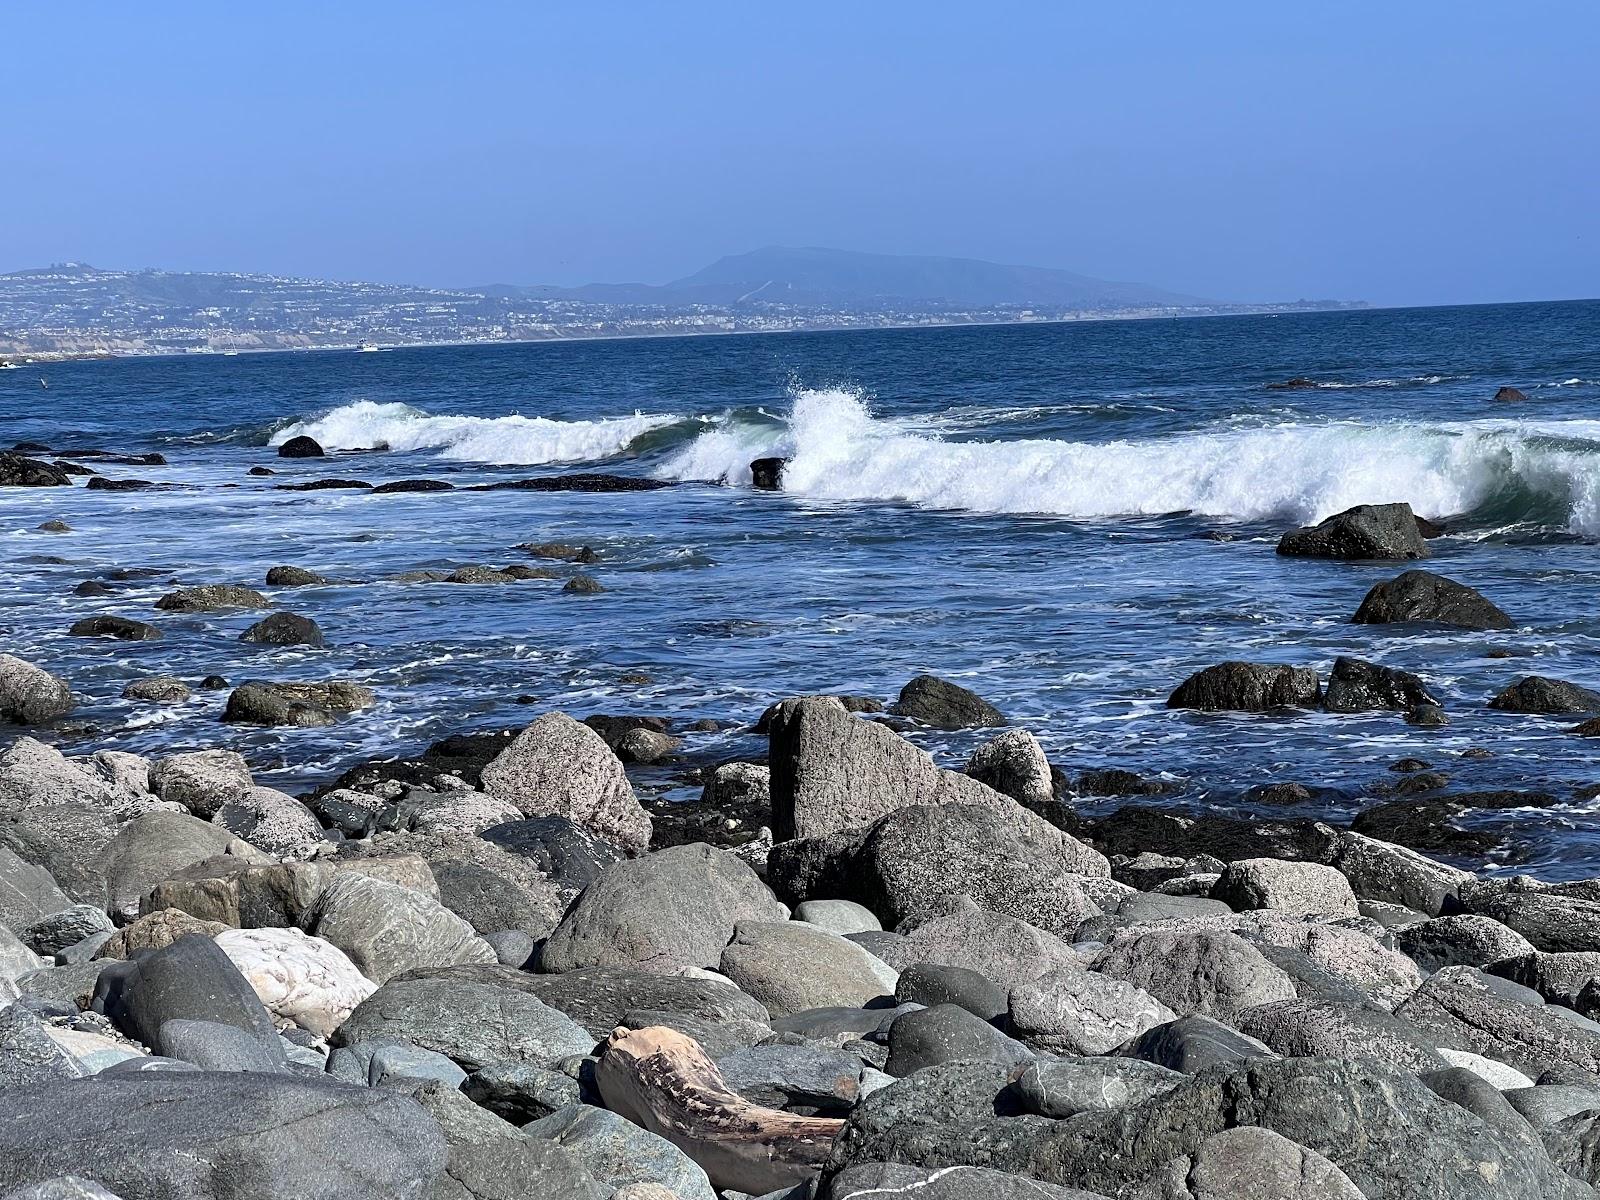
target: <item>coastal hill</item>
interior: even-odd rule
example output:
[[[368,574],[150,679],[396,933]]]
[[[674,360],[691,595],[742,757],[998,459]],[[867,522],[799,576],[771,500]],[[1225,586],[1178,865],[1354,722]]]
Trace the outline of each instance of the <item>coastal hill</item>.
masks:
[[[965,258],[874,254],[823,248],[771,247],[724,257],[697,272],[664,285],[599,284],[576,288],[496,286],[472,289],[490,295],[551,299],[564,298],[614,303],[738,305],[772,303],[861,311],[891,306],[917,306],[932,310],[1002,307],[1089,310],[1135,307],[1211,307],[1218,302],[1135,283],[1112,282],[1057,269],[1007,265]]]

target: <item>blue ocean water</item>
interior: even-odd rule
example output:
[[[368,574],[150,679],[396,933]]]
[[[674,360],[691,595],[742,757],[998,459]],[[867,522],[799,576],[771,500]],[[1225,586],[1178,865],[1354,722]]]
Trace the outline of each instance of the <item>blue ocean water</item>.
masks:
[[[1391,761],[1413,755],[1450,774],[1452,789],[1527,788],[1554,792],[1558,805],[1494,815],[1519,827],[1520,849],[1487,865],[1592,875],[1600,836],[1596,743],[1572,736],[1569,721],[1492,713],[1484,701],[1518,676],[1535,672],[1600,687],[1600,302],[1200,319],[93,361],[0,372],[0,442],[164,453],[170,466],[100,468],[169,486],[138,492],[11,488],[0,493],[0,631],[4,648],[70,677],[84,699],[72,723],[53,734],[67,750],[239,747],[268,781],[298,791],[365,757],[411,753],[448,732],[520,724],[544,708],[718,720],[730,728],[688,737],[688,763],[762,754],[747,725],[771,699],[809,691],[893,696],[911,675],[928,670],[971,686],[1032,732],[1069,772],[1117,766],[1181,786],[1170,802],[1237,810],[1248,787],[1290,780],[1337,790],[1279,815],[1349,816],[1395,784]],[[1366,589],[1400,567],[1279,559],[1273,547],[1283,529],[1362,503],[1394,500],[1449,523],[1428,567],[1479,588],[1518,620],[1513,632],[1416,631],[1348,624]],[[1199,716],[1165,710],[1166,694],[1196,668],[1230,657],[1327,666],[1344,653],[1419,672],[1446,703],[1448,729],[1414,730],[1397,715]],[[224,692],[167,708],[119,699],[128,680],[153,673],[284,679],[351,678],[376,689],[379,705],[328,730],[250,730],[218,723]],[[347,583],[273,593],[277,603],[318,620],[332,645],[318,652],[240,645],[237,634],[260,614],[170,615],[152,608],[173,582],[253,584],[275,563],[303,565]],[[545,540],[594,546],[605,595],[566,596],[557,581],[494,585],[395,582],[405,570],[534,562],[513,547]],[[677,486],[631,493],[283,491],[278,485],[322,477],[484,483],[578,470],[652,476]],[[163,641],[129,644],[66,637],[71,621],[103,612],[161,625]],[[750,489],[748,461],[772,453],[791,457],[781,494]],[[323,460],[279,460],[272,446],[302,432],[338,452]],[[76,583],[121,569],[150,570],[99,599],[73,595]],[[641,789],[692,794],[676,766],[639,772]],[[978,735],[912,735],[954,763]],[[1520,386],[1526,402],[1494,402],[1500,385]],[[1297,391],[1266,386],[1294,376],[1319,383]],[[46,519],[67,520],[73,534],[36,532]]]

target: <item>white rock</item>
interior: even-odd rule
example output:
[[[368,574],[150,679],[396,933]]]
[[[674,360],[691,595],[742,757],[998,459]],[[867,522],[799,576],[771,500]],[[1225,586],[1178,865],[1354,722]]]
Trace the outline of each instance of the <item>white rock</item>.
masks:
[[[1501,1092],[1534,1086],[1535,1081],[1523,1073],[1504,1063],[1470,1052],[1439,1046],[1438,1052],[1451,1066],[1464,1068],[1482,1078]]]
[[[329,942],[294,928],[256,928],[224,931],[214,939],[248,981],[272,1016],[291,1022],[325,1040],[375,988],[343,951]]]

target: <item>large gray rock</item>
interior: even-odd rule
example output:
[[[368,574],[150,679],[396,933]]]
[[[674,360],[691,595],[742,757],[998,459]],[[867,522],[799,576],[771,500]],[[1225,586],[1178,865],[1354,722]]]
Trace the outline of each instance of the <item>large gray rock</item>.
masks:
[[[1242,938],[1224,930],[1149,930],[1137,927],[1120,934],[1092,961],[1094,969],[1143,989],[1180,1016],[1196,1013],[1233,1023],[1241,1012],[1256,1005],[1295,998],[1295,988],[1288,975]]]
[[[1194,1150],[1169,1161],[1139,1195],[1139,1200],[1234,1200],[1246,1196],[1254,1200],[1368,1200],[1346,1175],[1326,1158],[1270,1130],[1251,1126],[1238,1126],[1205,1137]]]
[[[611,865],[585,889],[547,940],[540,961],[544,972],[563,972],[590,966],[636,966],[666,972],[682,966],[716,967],[739,921],[783,921],[789,914],[749,867],[735,856],[698,843],[673,847]]]
[[[1352,619],[1352,623],[1382,624],[1404,622],[1427,622],[1474,630],[1499,630],[1515,627],[1508,615],[1473,588],[1425,570],[1408,570],[1393,579],[1378,583],[1369,591]]]
[[[1534,954],[1534,947],[1525,937],[1490,917],[1473,914],[1455,914],[1413,924],[1394,932],[1395,945],[1415,961],[1421,970],[1430,973],[1445,967],[1462,965],[1481,968],[1505,959]]]
[[[1121,1055],[1185,1074],[1195,1074],[1218,1063],[1232,1063],[1254,1058],[1274,1058],[1279,1056],[1263,1043],[1209,1017],[1193,1014],[1151,1029],[1131,1040],[1117,1052]]]
[[[268,787],[250,787],[224,803],[212,819],[213,823],[228,830],[265,853],[282,859],[305,860],[328,848],[321,826],[314,815],[300,802],[284,793]]]
[[[50,914],[69,908],[73,902],[60,889],[51,875],[44,868],[25,861],[9,848],[0,847],[0,925],[17,933]]]
[[[286,1076],[246,1073],[153,1072],[73,1081],[30,1088],[0,1116],[0,1186],[14,1188],[85,1169],[124,1200],[283,1200],[286,1196],[350,1200],[425,1200],[446,1161],[446,1144],[435,1123],[412,1100],[391,1092]]]
[[[1003,715],[993,706],[970,690],[935,676],[924,674],[915,677],[904,686],[891,710],[896,715],[908,717],[935,728],[948,730],[999,726],[1005,723]]]
[[[463,977],[453,979],[447,971],[390,980],[360,1004],[330,1040],[338,1047],[368,1041],[401,1040],[446,1055],[470,1072],[506,1060],[545,1066],[569,1055],[590,1053],[597,1040],[569,1017],[517,987],[479,981],[465,967]]]
[[[24,861],[47,869],[63,892],[75,902],[107,907],[107,883],[101,859],[106,849],[120,830],[115,815],[106,809],[77,805],[56,805],[0,814],[0,846],[10,850]]]
[[[975,750],[965,766],[965,774],[1023,804],[1042,804],[1054,799],[1050,765],[1036,738],[1026,730],[1015,729],[1006,731]]]
[[[1083,921],[1101,911],[1087,896],[1078,876],[1109,877],[1109,864],[1103,856],[1010,800],[1002,806],[955,804],[902,808],[883,817],[866,829],[776,845],[768,859],[768,877],[780,894],[796,902],[816,896],[844,897],[864,904],[892,925],[927,913],[953,896],[965,895],[987,910],[1015,917],[1069,939]]]
[[[1540,952],[1529,949],[1522,952],[1504,955],[1484,963],[1464,963],[1460,965],[1481,966],[1491,974],[1507,979],[1538,992],[1545,1000],[1577,1009],[1593,1017],[1585,1003],[1593,999],[1583,995],[1600,976],[1600,952]],[[1492,949],[1505,949],[1503,941]],[[1521,938],[1508,930],[1509,938]]]
[[[769,719],[769,756],[774,838],[778,841],[816,837],[866,825],[896,810],[914,805],[973,804],[1006,804],[1006,798],[971,777],[935,767],[930,755],[882,724],[859,719],[830,697],[806,697],[783,701]]]
[[[1264,712],[1282,708],[1312,708],[1322,699],[1318,675],[1312,668],[1230,661],[1202,669],[1179,685],[1168,698],[1166,707],[1212,711]]]
[[[740,1049],[717,1060],[718,1069],[729,1086],[753,1103],[809,1115],[840,1116],[858,1100],[864,1065],[858,1056],[841,1050],[809,1044],[791,1045],[773,1043]]]
[[[353,871],[339,872],[321,893],[308,925],[311,932],[340,948],[366,977],[381,984],[398,974],[415,968],[498,962],[493,951],[464,920],[421,892]]]
[[[524,1196],[542,1200],[615,1200],[613,1189],[596,1181],[575,1155],[555,1143],[526,1137],[513,1127],[507,1135],[475,1141],[467,1145],[452,1147],[444,1175],[437,1184],[429,1200],[523,1200]]]
[[[1016,918],[987,911],[963,895],[946,899],[900,927],[902,938],[886,951],[890,965],[901,971],[920,963],[962,966],[976,971],[1005,991],[1042,977],[1081,970],[1085,961],[1067,941]]]
[[[1346,878],[1334,868],[1314,863],[1286,861],[1268,858],[1239,859],[1228,864],[1211,890],[1211,896],[1237,910],[1271,909],[1294,914],[1357,914],[1356,898]]]
[[[1175,1013],[1148,993],[1131,984],[1085,969],[1055,973],[1012,989],[1009,996],[1007,1028],[1012,1035],[1035,1049],[1070,1055],[1104,1055],[1150,1028],[1175,1019]]]
[[[481,935],[515,931],[525,932],[530,942],[547,936],[558,923],[566,908],[562,893],[553,886],[533,888],[477,862],[445,859],[434,861],[432,868],[443,905],[465,920]]]
[[[891,968],[845,937],[796,921],[744,921],[737,924],[732,940],[721,952],[719,970],[745,992],[763,1004],[772,1017],[783,1017],[817,1007],[863,1005],[894,992],[897,975]]]
[[[632,853],[642,853],[649,848],[653,824],[635,797],[621,762],[594,730],[562,713],[554,712],[543,715],[527,726],[482,772],[482,787],[488,795],[513,803],[528,817],[559,815]]]
[[[30,737],[17,738],[0,753],[0,810],[20,810],[52,805],[75,804],[110,807],[112,800],[109,790],[102,783],[68,760],[55,748]]]
[[[1345,875],[1357,897],[1363,900],[1401,904],[1433,916],[1438,915],[1459,896],[1462,885],[1474,878],[1469,872],[1437,862],[1415,851],[1357,833],[1317,826],[1328,840],[1322,860]]]
[[[1050,1059],[1030,1063],[1016,1081],[1015,1089],[1029,1113],[1061,1120],[1081,1112],[1109,1111],[1140,1103],[1150,1097],[1170,1091],[1186,1079],[1183,1073],[1137,1059],[1093,1056]]]
[[[76,703],[67,681],[9,654],[0,654],[0,721],[28,725],[42,724],[71,712]]]
[[[1507,1064],[1535,1078],[1554,1068],[1574,1068],[1600,1076],[1600,1033],[1559,1016],[1559,1010],[1541,1005],[1538,994],[1468,967],[1448,967],[1427,978],[1413,996],[1397,1007],[1394,1013],[1436,1040],[1438,1046],[1474,1052]]]
[[[981,973],[967,968],[922,961],[912,965],[900,973],[896,986],[895,999],[902,1004],[913,1003],[928,1006],[944,1003],[954,1003],[985,1020],[991,1022],[1004,1017],[1008,1008],[1008,993]]]
[[[1473,904],[1472,911],[1497,921],[1522,936],[1538,950],[1552,952],[1600,952],[1600,901],[1536,892],[1507,892]]]
[[[0,1105],[13,1090],[55,1081],[78,1078],[87,1073],[50,1035],[48,1026],[24,1004],[14,1003],[0,1009]]]
[[[1028,1048],[959,1006],[945,1004],[908,1012],[897,1018],[888,1030],[889,1054],[884,1069],[890,1075],[902,1077],[930,1066],[956,1061],[981,1061],[1015,1065],[1031,1061],[1033,1057]]]
[[[593,1177],[614,1190],[639,1181],[663,1184],[683,1200],[717,1200],[704,1171],[672,1143],[605,1109],[580,1104],[573,1105],[523,1127],[528,1137],[553,1142],[574,1154]]]
[[[228,830],[180,813],[154,811],[132,820],[122,827],[100,853],[97,866],[107,885],[109,911],[130,915],[137,914],[141,897],[152,887],[190,865],[230,852],[240,841]]]
[[[252,775],[243,757],[234,752],[221,749],[169,755],[155,761],[150,768],[150,788],[160,799],[181,804],[196,816],[210,821],[225,804],[231,802],[254,786]]]
[[[1438,1053],[1432,1040],[1411,1024],[1374,1005],[1351,1002],[1295,999],[1257,1006],[1242,1013],[1237,1020],[1241,1032],[1259,1040],[1284,1057],[1367,1058],[1420,1073],[1444,1069],[1448,1064]]]
[[[1304,527],[1284,534],[1276,548],[1279,555],[1350,560],[1413,560],[1429,558],[1429,552],[1409,503],[1385,503],[1373,505],[1360,505],[1325,519],[1317,525]]]
[[[50,959],[59,952],[98,935],[110,936],[115,930],[110,918],[102,909],[88,905],[71,905],[55,910],[33,922],[18,932],[19,936],[35,953]],[[3,862],[0,862],[0,887],[4,884]]]
[[[1260,946],[1274,946],[1295,949],[1308,958],[1315,966],[1357,988],[1377,1004],[1389,1009],[1411,995],[1421,982],[1421,971],[1406,955],[1383,944],[1369,931],[1343,924],[1304,920],[1269,910],[1237,915],[1234,927],[1240,934]]]

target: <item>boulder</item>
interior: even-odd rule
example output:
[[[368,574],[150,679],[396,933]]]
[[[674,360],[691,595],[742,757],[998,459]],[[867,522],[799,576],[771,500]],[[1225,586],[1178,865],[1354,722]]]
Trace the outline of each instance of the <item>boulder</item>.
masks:
[[[292,1023],[325,1040],[376,987],[339,948],[323,939],[306,935],[301,929],[228,929],[216,935],[215,941],[250,985],[273,1018]]]
[[[209,820],[224,806],[254,786],[252,775],[243,757],[234,752],[221,749],[169,755],[155,761],[150,768],[150,790],[163,800],[181,804],[196,816]]]
[[[308,728],[324,727],[336,723],[341,717],[368,707],[376,701],[372,689],[337,680],[311,683],[294,683],[247,681],[234,689],[229,696],[221,719],[226,722],[270,726],[286,726]]]
[[[284,859],[307,860],[328,847],[321,825],[310,811],[296,799],[271,788],[253,786],[235,795],[225,802],[212,818],[212,822],[247,841],[265,854]]]
[[[741,1049],[718,1060],[717,1066],[727,1084],[747,1100],[764,1107],[779,1108],[805,1115],[843,1115],[859,1098],[864,1065],[859,1057],[844,1051],[809,1044],[791,1045],[773,1043]]]
[[[844,1169],[832,1178],[819,1200],[877,1200],[881,1197],[914,1196],[919,1200],[1104,1200],[1100,1197],[1076,1189],[1061,1188],[1017,1175],[975,1166],[955,1170],[926,1168],[899,1163],[865,1163]]]
[[[1092,961],[1093,969],[1141,988],[1180,1016],[1198,1013],[1231,1023],[1247,1008],[1296,997],[1291,978],[1245,940],[1224,930],[1147,930],[1136,927],[1117,935]]]
[[[1031,1061],[1033,1056],[1026,1046],[1002,1033],[990,1024],[957,1005],[945,1004],[904,1013],[893,1022],[888,1031],[889,1055],[884,1069],[890,1076],[903,1077],[930,1066],[956,1061],[971,1062],[989,1062],[1014,1065]]]
[[[1373,932],[1340,924],[1302,919],[1268,910],[1240,915],[1234,919],[1234,929],[1266,951],[1273,946],[1297,950],[1315,967],[1358,989],[1376,1004],[1389,1009],[1410,995],[1422,981],[1417,965],[1405,955],[1379,941]]]
[[[1256,1006],[1239,1015],[1239,1031],[1257,1039],[1282,1056],[1345,1059],[1367,1058],[1419,1073],[1444,1069],[1447,1065],[1431,1039],[1409,1023],[1370,1003],[1296,999]]]
[[[49,915],[71,908],[72,901],[56,884],[49,872],[24,860],[8,848],[0,847],[0,926],[17,934]]]
[[[191,698],[190,689],[183,681],[173,676],[153,676],[131,681],[125,686],[121,694],[122,699],[152,703],[183,703]]]
[[[586,887],[607,867],[625,857],[619,848],[565,817],[547,816],[507,822],[482,830],[479,837],[526,861],[559,886],[576,890]]]
[[[614,752],[623,763],[649,765],[660,761],[682,746],[682,739],[661,731],[635,727],[623,734],[616,742]]]
[[[1415,961],[1421,970],[1428,973],[1447,967],[1462,965],[1481,968],[1505,959],[1534,954],[1534,947],[1526,938],[1501,923],[1486,916],[1471,914],[1457,914],[1430,919],[1395,930],[1395,946]]]
[[[531,940],[545,938],[559,922],[567,906],[567,893],[552,886],[530,888],[520,881],[476,862],[446,859],[433,862],[433,873],[438,885],[441,904],[465,920],[481,935],[518,931],[526,933]]]
[[[0,487],[71,486],[69,473],[61,467],[13,452],[0,452]]]
[[[1600,952],[1539,952],[1529,946],[1526,950],[1504,955],[1486,962],[1461,964],[1481,967],[1491,974],[1507,979],[1538,992],[1547,1001],[1573,1008],[1592,1018],[1593,994],[1584,996],[1595,980],[1600,979]],[[1510,937],[1526,941],[1507,929]]]
[[[1471,903],[1471,909],[1482,916],[1491,918],[1523,937],[1537,950],[1551,952],[1585,952],[1600,951],[1600,901],[1536,892],[1513,891]]]
[[[648,849],[652,831],[650,818],[639,804],[620,761],[596,732],[563,713],[551,712],[533,721],[482,770],[482,787],[491,796],[509,801],[527,816],[561,816],[636,855]]]
[[[1327,840],[1320,859],[1338,869],[1361,900],[1400,904],[1435,917],[1455,902],[1462,885],[1474,878],[1469,872],[1437,862],[1413,850],[1358,833],[1317,826]]]
[[[1141,1200],[1232,1200],[1246,1196],[1254,1200],[1369,1200],[1346,1175],[1326,1158],[1270,1130],[1251,1126],[1239,1126],[1206,1136],[1192,1151],[1167,1162],[1141,1194]]]
[[[1509,685],[1489,701],[1490,708],[1513,713],[1548,715],[1600,712],[1600,693],[1568,682],[1541,676],[1533,675],[1524,677]]]
[[[0,1125],[0,1187],[22,1186],[90,1167],[95,1180],[130,1200],[273,1200],[283,1197],[338,1197],[342,1200],[425,1200],[446,1162],[446,1144],[435,1123],[409,1098],[380,1089],[353,1088],[320,1080],[251,1073],[174,1073],[158,1072],[63,1082],[29,1089],[27,1105],[14,1108]]]
[[[1440,1047],[1470,1051],[1509,1065],[1535,1078],[1550,1069],[1574,1067],[1591,1075],[1600,1075],[1600,1027],[1588,1028],[1561,1016],[1559,1009],[1543,1005],[1537,993],[1469,967],[1447,967],[1433,974],[1394,1012],[1435,1040]]]
[[[1408,711],[1421,706],[1440,707],[1423,681],[1413,673],[1348,657],[1340,657],[1335,660],[1324,695],[1324,705],[1328,712],[1353,713],[1374,710],[1391,710]]]
[[[291,565],[281,565],[270,568],[266,574],[265,581],[269,587],[293,587],[323,585],[333,582],[329,578],[311,570]]]
[[[916,805],[974,804],[1005,805],[1007,799],[969,776],[936,768],[930,755],[884,725],[855,718],[835,698],[805,697],[783,701],[768,721],[770,777],[774,839],[779,841],[820,836],[866,825],[896,810]]]
[[[891,965],[902,971],[921,963],[969,967],[1005,991],[1040,978],[1082,969],[1085,962],[1066,940],[1014,917],[988,911],[964,895],[950,896],[900,927],[904,937],[890,949],[885,949]]]
[[[57,1081],[79,1078],[89,1073],[51,1037],[51,1028],[23,1003],[13,1003],[0,1009],[0,1096],[9,1100],[16,1090]]]
[[[788,460],[781,457],[765,457],[750,461],[749,466],[752,482],[752,487],[758,490],[775,491],[781,490],[783,470]]]
[[[1029,1064],[1015,1082],[1015,1090],[1028,1112],[1055,1119],[1063,1119],[1081,1112],[1109,1111],[1133,1105],[1177,1087],[1185,1079],[1183,1073],[1137,1059],[1093,1056],[1045,1059]]]
[[[68,635],[75,637],[107,637],[125,641],[145,641],[158,640],[163,636],[160,629],[141,621],[113,615],[104,615],[80,619],[68,628]]]
[[[1117,1051],[1119,1055],[1158,1066],[1181,1074],[1192,1075],[1220,1063],[1232,1063],[1255,1058],[1274,1058],[1278,1055],[1263,1043],[1242,1033],[1230,1026],[1203,1015],[1191,1014],[1151,1029],[1132,1039]]]
[[[1032,1048],[1063,1055],[1105,1055],[1145,1031],[1175,1019],[1175,1013],[1141,988],[1088,970],[1055,973],[1013,988],[1009,994],[1006,1027],[1014,1037]]]
[[[1346,878],[1334,868],[1315,863],[1285,861],[1265,858],[1235,860],[1227,865],[1211,890],[1211,896],[1237,911],[1267,909],[1294,914],[1357,914],[1357,900]]]
[[[1205,668],[1185,680],[1168,698],[1166,707],[1215,711],[1263,712],[1283,708],[1313,708],[1321,699],[1321,689],[1317,674],[1312,668],[1230,661]]]
[[[26,725],[43,724],[72,712],[76,702],[67,681],[9,654],[0,654],[0,723],[9,722]]]
[[[719,970],[743,991],[764,1005],[771,1017],[781,1017],[816,1008],[834,1006],[863,1006],[895,991],[896,973],[861,947],[841,936],[797,921],[742,921],[736,925],[732,940],[721,952]]]
[[[584,890],[545,943],[541,956],[541,970],[561,973],[588,966],[641,967],[665,972],[686,966],[715,968],[740,921],[784,921],[788,911],[745,863],[733,855],[699,843],[662,849],[646,856],[613,864]]]
[[[1528,399],[1527,395],[1519,388],[1508,386],[1502,386],[1497,389],[1493,398],[1496,402],[1522,402]]]
[[[0,811],[12,811],[57,805],[86,805],[110,809],[115,800],[108,787],[77,764],[67,759],[54,747],[27,736],[19,736],[0,753]]]
[[[718,765],[707,778],[702,791],[701,804],[714,811],[725,809],[735,810],[746,807],[758,810],[770,808],[771,774],[768,765],[748,762],[731,762]]]
[[[890,711],[897,715],[910,718],[937,729],[951,730],[1005,725],[1005,718],[997,709],[975,693],[958,685],[925,673],[914,678],[904,686]]]
[[[161,596],[155,606],[158,610],[189,613],[218,612],[242,608],[270,608],[271,602],[257,590],[240,585],[217,584],[182,588]]]
[[[615,1112],[577,1103],[523,1127],[523,1132],[530,1138],[552,1142],[573,1154],[594,1178],[615,1191],[634,1183],[649,1182],[662,1184],[683,1200],[716,1200],[716,1194],[704,1172],[692,1159],[666,1139],[644,1129]]]
[[[389,881],[348,871],[338,873],[321,893],[306,925],[312,933],[342,950],[363,976],[379,984],[415,968],[498,962],[492,949],[476,935],[471,926],[431,897]]]
[[[278,446],[278,457],[289,458],[318,458],[325,457],[325,450],[316,440],[306,435],[297,435],[287,439]]]
[[[966,774],[998,792],[1026,805],[1041,804],[1053,799],[1053,791],[1050,766],[1036,738],[1029,731],[1017,729],[1007,731],[974,750],[964,769]]]
[[[349,1046],[366,1041],[401,1040],[445,1055],[471,1072],[505,1060],[547,1066],[570,1055],[585,1055],[594,1048],[595,1038],[564,1014],[517,987],[474,979],[470,969],[458,979],[445,971],[398,978],[384,984],[358,1006],[329,1040],[336,1046]]]
[[[1360,505],[1325,519],[1317,525],[1304,527],[1284,534],[1276,548],[1279,555],[1349,560],[1411,560],[1429,558],[1429,552],[1410,505],[1405,502],[1373,505]]]
[[[187,936],[194,935],[211,938],[228,928],[223,923],[201,919],[181,910],[166,908],[148,912],[119,929],[95,951],[94,958],[112,960],[132,960],[142,952],[162,949]]]
[[[1425,622],[1481,631],[1511,629],[1515,624],[1508,615],[1473,588],[1425,570],[1410,570],[1369,590],[1352,619],[1352,623],[1373,624]]]
[[[37,954],[46,959],[52,958],[59,952],[98,935],[110,936],[114,932],[111,920],[103,910],[90,905],[69,905],[40,918],[18,931],[21,940]],[[0,851],[0,890],[4,889],[3,857],[10,852]]]
[[[1105,857],[1008,799],[1003,806],[955,804],[903,808],[888,814],[865,829],[775,845],[768,859],[768,877],[779,894],[796,902],[816,896],[852,898],[895,925],[931,911],[950,897],[965,895],[989,911],[1012,916],[1070,940],[1083,920],[1100,913],[1080,883],[1081,877],[1109,878],[1109,864]]]
[[[132,915],[138,912],[140,900],[150,888],[185,867],[211,857],[232,852],[235,847],[248,850],[230,831],[184,814],[154,810],[123,825],[98,856],[97,868],[105,881],[109,898],[108,911]]]
[[[864,906],[848,900],[819,899],[805,901],[796,906],[793,915],[795,920],[807,923],[840,935],[882,930],[882,923],[875,914]]]
[[[239,637],[240,642],[280,646],[307,646],[313,648],[323,648],[326,644],[322,631],[314,620],[289,612],[276,612],[248,627]]]

